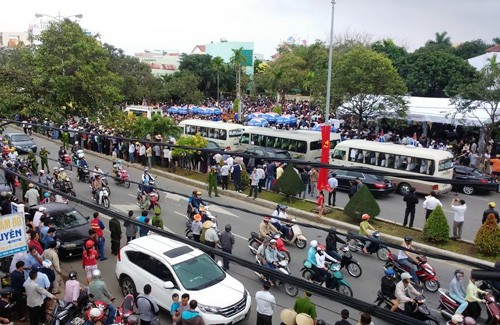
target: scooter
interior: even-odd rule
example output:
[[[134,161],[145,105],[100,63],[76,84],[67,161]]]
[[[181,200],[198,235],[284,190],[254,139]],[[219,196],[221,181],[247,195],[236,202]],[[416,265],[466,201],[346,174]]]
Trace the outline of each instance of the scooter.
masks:
[[[247,245],[252,254],[257,255],[257,251],[260,246],[261,244],[262,246],[262,238],[260,238],[259,234],[255,232],[251,232],[251,236],[248,240],[248,245]],[[276,240],[277,242],[277,248],[279,252],[285,255],[290,259],[291,258],[289,253],[284,244],[278,246],[278,240]],[[274,237],[274,235],[271,236]]]
[[[370,240],[370,244],[367,249],[367,250],[370,255],[376,253],[378,258],[383,261],[387,261],[388,255],[390,252],[388,248],[384,245],[380,235],[380,231],[375,231],[372,235],[374,240]],[[346,240],[351,251],[354,252],[362,251],[365,245],[365,241],[358,238],[359,234],[349,231]]]
[[[118,307],[115,319],[115,324],[134,325],[139,323],[139,318],[133,310],[134,304],[134,296],[130,293],[125,296],[124,300],[119,308]]]
[[[109,194],[108,190],[106,186],[103,186],[98,192],[97,190],[93,196],[94,201],[99,205],[103,205],[104,207],[109,208],[110,206]],[[88,186],[91,188],[92,190],[92,186]]]
[[[341,260],[340,261],[341,269],[345,268],[349,274],[353,277],[357,278],[361,276],[362,275],[362,271],[361,267],[357,261],[353,258],[352,254],[349,249],[349,245],[346,245],[341,248],[342,254]]]
[[[448,290],[441,288],[438,290],[440,294],[438,310],[440,310],[441,314],[445,319],[449,319],[453,316],[460,305],[461,304],[451,297]],[[467,324],[475,324],[475,319],[468,317],[469,311],[467,307],[462,313],[463,317],[469,318]]]
[[[276,277],[273,281],[276,287],[284,287],[287,294],[292,297],[296,297],[299,291],[298,287],[295,286],[284,282],[280,279]],[[289,261],[286,259],[281,259],[276,265],[276,269],[277,271],[287,275],[290,275],[290,271],[288,267]],[[266,276],[255,271],[255,274],[263,281],[268,281],[267,277]],[[257,255],[256,258],[256,263],[260,265],[262,265],[260,260]]]
[[[69,170],[72,171],[72,169],[71,158],[69,154],[65,154],[61,157],[59,157],[59,163],[62,168],[70,167],[69,168]]]
[[[78,167],[77,172],[77,177],[78,181],[84,182],[87,183],[90,181],[90,175],[88,167]]]
[[[415,319],[423,321],[428,324],[432,324],[439,325],[439,322],[432,316],[430,311],[428,307],[425,302],[425,298],[423,295],[419,295],[421,296],[418,296],[414,299],[417,306],[413,307],[412,305],[413,312],[407,312],[402,310],[398,308],[397,311],[399,313],[404,314]]]
[[[130,186],[129,175],[127,170],[123,169],[118,169],[118,170],[116,173],[116,177],[114,177],[114,180],[117,185],[124,185],[124,187],[128,189]]]
[[[416,272],[419,282],[430,292],[437,292],[440,287],[440,283],[435,269],[429,264],[426,257],[422,256],[417,256],[417,268]],[[396,277],[400,278],[401,274],[408,271],[407,267],[400,264],[397,258],[393,253],[389,253],[388,257],[389,257],[383,268],[385,269],[392,268],[396,271]]]
[[[326,287],[330,289],[335,290],[344,295],[352,297],[353,293],[351,288],[348,282],[344,279],[342,274],[340,271],[340,267],[341,267],[339,263],[329,263],[329,270],[330,276],[326,279],[320,274],[315,271],[309,261],[305,260],[303,263],[303,267],[301,270],[302,274],[302,278],[306,280],[314,283],[321,286],[325,283]]]
[[[51,325],[62,325],[70,323],[73,324],[79,323],[83,324],[85,320],[79,317],[81,315],[85,308],[89,307],[89,299],[88,294],[86,290],[81,290],[76,305],[72,303],[67,303],[61,300],[57,300],[52,311],[52,315],[51,319],[48,324]],[[77,320],[77,322],[74,321]]]
[[[301,249],[304,249],[307,245],[307,240],[305,236],[303,235],[299,225],[296,223],[296,219],[292,219],[290,223],[285,225],[287,226],[289,230],[288,232],[288,236],[283,236],[281,237],[284,242],[288,244],[292,244]]]
[[[191,227],[193,220],[187,216],[185,216],[186,220],[186,224],[185,235],[187,239],[193,240],[194,237],[192,232]]]
[[[484,297],[486,304],[488,317],[487,322],[488,325],[496,325],[500,324],[500,306],[498,302],[496,300],[494,295],[490,292],[488,292]]]
[[[137,203],[142,210],[154,210],[155,213],[161,213],[161,207],[158,202],[159,200],[159,195],[156,189],[152,189],[154,190],[150,193],[146,195],[149,196],[149,204],[147,207],[147,200],[144,199],[141,190],[138,191],[137,198]]]

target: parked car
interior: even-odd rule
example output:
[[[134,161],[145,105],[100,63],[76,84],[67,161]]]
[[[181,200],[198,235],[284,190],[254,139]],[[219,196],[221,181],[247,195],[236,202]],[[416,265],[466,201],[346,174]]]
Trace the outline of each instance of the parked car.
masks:
[[[27,154],[31,149],[35,154],[37,150],[37,146],[31,137],[23,133],[7,133],[2,135],[5,141],[6,140],[7,140],[10,146],[16,148],[18,154]]]
[[[151,235],[138,238],[127,243],[119,252],[115,268],[115,272],[124,296],[130,293],[135,294],[142,291],[143,285],[150,284],[153,288],[151,294],[162,308],[170,310],[172,302],[171,298],[173,293],[183,294],[188,293],[192,298],[197,300],[200,314],[206,324],[234,324],[247,319],[250,313],[251,303],[251,296],[240,282],[228,274],[206,254],[200,250],[177,241],[158,235]]]
[[[222,150],[220,146],[215,142],[213,141],[207,140],[207,147],[206,145],[205,149],[216,150]]]
[[[350,181],[354,181],[358,177],[364,185],[366,185],[373,195],[382,195],[391,193],[395,191],[396,189],[392,182],[379,175],[370,174],[369,172],[363,172],[343,170],[335,170],[332,172],[336,173],[336,177],[338,181],[339,190],[344,190],[348,191],[350,186]]]
[[[68,257],[82,255],[85,241],[90,237],[88,232],[90,228],[89,221],[90,217],[85,217],[73,207],[63,203],[46,203],[48,204],[38,205],[30,208],[29,213],[33,216],[42,206],[46,208],[47,215],[52,221],[56,230],[56,239],[60,244],[58,251],[60,257]]]
[[[260,157],[255,159],[255,166],[262,164],[266,161],[273,161],[274,158],[283,159],[292,159],[288,151],[284,150],[267,147],[252,147],[254,148],[249,148],[242,152],[242,153],[246,154],[253,155]],[[248,165],[249,158],[244,158],[245,165]]]
[[[460,191],[467,195],[471,195],[475,193],[483,193],[489,191],[496,191],[498,187],[493,185],[494,184],[496,185],[496,179],[476,168],[466,166],[458,165],[453,166],[453,180],[458,180],[468,182],[475,182],[475,184],[453,184],[453,191]]]

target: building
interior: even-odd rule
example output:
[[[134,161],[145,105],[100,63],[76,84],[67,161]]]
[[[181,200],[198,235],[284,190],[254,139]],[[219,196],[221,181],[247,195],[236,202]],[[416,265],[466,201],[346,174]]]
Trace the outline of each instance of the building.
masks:
[[[219,43],[212,42],[205,45],[205,54],[208,54],[214,57],[220,56],[226,63],[230,63],[232,58],[234,54],[233,50],[243,49],[242,52],[246,60],[243,64],[244,70],[248,76],[253,76],[254,68],[254,42],[229,42],[225,39],[221,39]]]
[[[190,54],[205,54],[206,49],[205,45],[196,45],[193,50],[192,50]]]
[[[152,73],[156,76],[160,76],[168,74],[172,74],[177,71],[178,71],[180,63],[180,54],[176,52],[154,51],[146,51],[142,53],[135,53],[134,56],[140,60],[140,62],[146,63],[151,69]]]
[[[19,43],[23,43],[28,46],[29,40],[29,33],[27,32],[17,32],[3,31],[1,32],[0,33],[0,48],[12,48],[16,47]]]
[[[481,70],[486,66],[489,64],[489,60],[493,57],[496,56],[497,60],[497,63],[500,63],[500,45],[497,45],[486,49],[486,53],[472,58],[468,60],[469,64],[473,66],[477,70]]]

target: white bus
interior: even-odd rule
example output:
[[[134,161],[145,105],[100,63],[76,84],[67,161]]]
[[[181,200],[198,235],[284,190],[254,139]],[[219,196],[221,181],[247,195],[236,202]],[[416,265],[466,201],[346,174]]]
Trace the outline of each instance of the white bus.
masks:
[[[216,143],[223,149],[230,147],[232,151],[238,145],[239,139],[245,129],[241,124],[226,123],[221,121],[217,122],[213,121],[194,119],[187,119],[189,120],[184,120],[179,123],[179,127],[183,127],[183,135],[194,135],[198,133],[206,139]]]
[[[163,117],[163,113],[162,109],[150,106],[136,105],[130,105],[126,107],[124,111],[128,112],[129,116],[134,115],[140,117],[144,117],[150,119],[151,119],[153,115],[157,114]]]
[[[379,142],[363,140],[348,140],[339,143],[335,148],[332,155],[331,164],[338,166],[367,167],[372,169],[408,175],[408,177],[397,177],[387,176],[386,178],[391,179],[397,186],[398,191],[402,194],[408,193],[411,187],[415,187],[417,193],[427,194],[434,190],[437,194],[449,193],[452,189],[452,185],[414,179],[411,176],[422,175],[450,179],[451,181],[453,174],[453,156],[450,152],[441,150],[408,146],[386,142]]]
[[[321,156],[322,143],[321,138],[321,132],[305,130],[294,131],[257,127],[246,127],[244,132],[241,136],[239,143],[240,148],[244,150],[248,148],[257,147],[268,147],[288,151],[292,159],[297,159],[314,162],[320,160]],[[333,149],[340,140],[340,135],[337,133],[331,133],[330,138],[330,149]]]

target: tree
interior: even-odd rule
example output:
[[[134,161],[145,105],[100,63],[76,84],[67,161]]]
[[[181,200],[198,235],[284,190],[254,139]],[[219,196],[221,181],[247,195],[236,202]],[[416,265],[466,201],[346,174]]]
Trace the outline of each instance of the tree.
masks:
[[[427,41],[424,48],[427,48],[433,50],[444,51],[449,53],[453,53],[454,49],[451,42],[451,38],[448,35],[446,31],[445,31],[441,33],[437,32],[435,34],[435,40],[431,40]]]
[[[207,54],[191,54],[193,55],[182,54],[180,60],[179,71],[183,73],[188,72],[193,75],[199,77],[198,89],[202,92],[208,97],[217,98],[217,91],[216,87],[217,83],[217,76],[214,72],[212,61],[212,57]]]
[[[491,46],[487,44],[481,39],[476,39],[478,40],[468,41],[463,43],[456,47],[455,54],[460,57],[466,60],[471,58],[477,56],[481,55],[485,53],[486,49],[490,47]]]
[[[177,103],[199,103],[204,97],[203,93],[199,90],[200,78],[190,72],[178,72],[170,76],[164,76],[163,81],[162,87],[162,91],[165,97],[170,98]]]
[[[388,38],[374,43],[371,45],[371,49],[379,53],[383,54],[390,59],[395,67],[398,68],[402,60],[408,55],[408,51],[403,47],[396,45],[392,39]]]
[[[179,146],[182,146],[194,148],[205,148],[208,143],[206,139],[202,137],[199,133],[198,133],[193,136],[181,136],[180,139],[175,143]],[[172,156],[178,160],[179,166],[182,166],[181,162],[181,158],[184,157],[189,161],[192,161],[194,156],[199,154],[202,152],[192,149],[188,149],[176,147],[172,151]]]
[[[452,54],[442,51],[438,51],[422,48],[408,55],[402,62],[400,66],[399,72],[406,82],[408,89],[413,96],[432,97],[447,97],[455,95],[460,87],[471,82],[476,77],[476,71],[468,62]]]
[[[243,54],[243,47],[238,48],[240,49],[232,49],[233,53],[233,55],[231,58],[231,62],[233,65],[235,69],[236,75],[236,95],[237,99],[240,99],[241,95],[241,75],[242,65],[246,60],[245,56]],[[242,118],[242,117],[239,111],[238,112],[238,118],[241,122]]]
[[[306,65],[306,61],[297,55],[286,53],[279,57],[276,61],[270,64],[271,68],[267,71],[271,74],[269,82],[271,83],[270,87],[278,92],[282,98],[293,88],[302,88],[304,80],[307,74]]]
[[[273,188],[275,191],[284,193],[288,202],[290,202],[292,196],[299,194],[304,190],[304,184],[300,177],[296,171],[292,164],[287,164],[280,178],[276,182]]]
[[[365,47],[356,47],[341,54],[334,58],[332,68],[332,86],[334,103],[341,106],[341,112],[352,117],[361,126],[365,125],[367,119],[383,114],[392,109],[397,115],[404,115],[406,110],[406,106],[402,96],[406,93],[406,88],[403,81],[400,77],[389,59],[383,55]]]
[[[159,114],[154,114],[151,119],[144,117],[139,117],[134,119],[134,123],[131,127],[130,131],[132,132],[133,137],[140,138],[145,138],[148,134],[152,136],[160,134],[164,138],[172,137],[177,138],[181,133],[180,128],[176,124],[174,120],[170,118],[160,116]]]
[[[219,102],[219,98],[220,92],[219,88],[220,80],[220,71],[225,72],[227,71],[227,67],[223,60],[219,55],[212,60],[212,69],[215,70],[217,78],[217,95],[216,97],[218,102]]]
[[[377,202],[366,185],[363,185],[351,198],[347,204],[344,209],[344,214],[350,216],[355,221],[360,221],[363,214],[367,213],[372,217],[377,217],[380,213],[380,208]]]
[[[428,241],[434,243],[443,243],[448,241],[450,232],[448,222],[444,213],[441,206],[437,206],[432,212],[429,217],[424,226],[423,233],[423,237]]]
[[[494,127],[500,120],[500,66],[497,60],[497,56],[495,54],[490,60],[488,65],[483,68],[479,74],[479,77],[468,84],[464,84],[459,90],[457,95],[451,99],[451,103],[455,105],[458,113],[475,118],[477,123],[481,128],[484,133],[485,140],[481,142],[488,142],[491,138]],[[480,118],[481,112],[485,112],[489,117],[487,120]]]
[[[39,88],[40,93],[37,99],[43,101],[44,105],[50,109],[52,119],[64,118],[69,114],[79,116],[98,116],[112,109],[115,103],[122,100],[120,89],[123,83],[123,79],[115,73],[110,70],[110,56],[108,51],[102,47],[97,39],[86,34],[78,24],[68,19],[62,21],[51,23],[47,29],[40,35],[41,44],[36,50],[34,60],[35,68],[34,84]]]
[[[500,240],[497,239],[500,237],[500,229],[496,222],[495,214],[489,214],[484,224],[482,224],[476,234],[474,242],[477,247],[481,253],[492,256],[496,256],[500,250]]]

